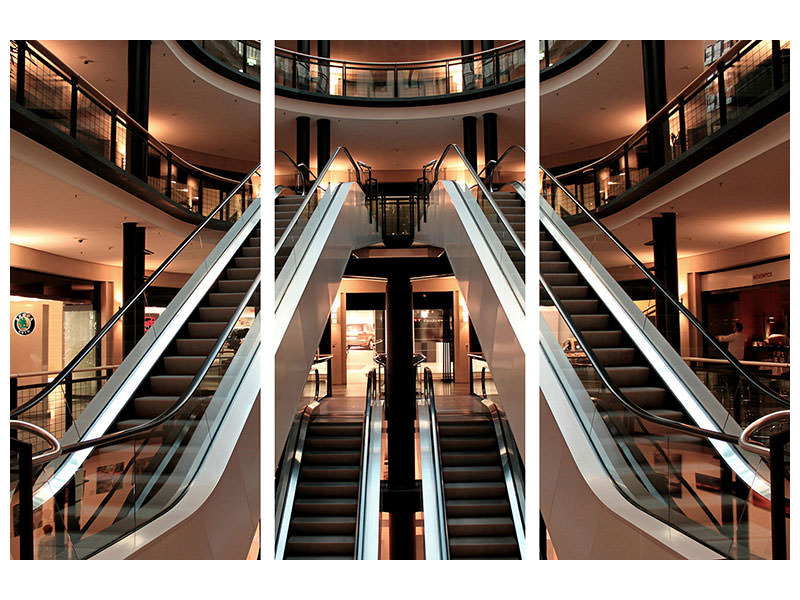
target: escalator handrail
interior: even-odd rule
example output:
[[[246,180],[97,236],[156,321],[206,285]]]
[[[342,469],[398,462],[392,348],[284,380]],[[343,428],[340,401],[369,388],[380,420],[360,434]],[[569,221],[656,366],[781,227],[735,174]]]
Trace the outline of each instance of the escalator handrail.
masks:
[[[587,358],[605,386],[620,403],[639,417],[649,422],[682,432],[694,437],[705,439],[710,438],[730,443],[734,445],[739,445],[739,437],[735,435],[709,430],[652,414],[630,401],[609,376],[592,349],[587,343],[583,335],[558,297],[540,271],[539,278],[540,284],[545,291],[585,353]]]
[[[135,130],[141,135],[145,136],[152,145],[166,155],[171,157],[173,162],[195,173],[225,183],[236,184],[238,181],[205,170],[190,163],[178,155],[171,149],[157,139],[135,119],[131,117],[122,109],[84,78],[71,68],[44,45],[35,40],[24,40],[25,45],[32,47],[55,66],[68,76],[71,85],[77,85],[82,91],[89,92],[91,96],[108,110],[113,112],[117,118],[121,117],[126,128]]]
[[[10,420],[10,428],[20,430],[26,431],[46,441],[50,447],[50,449],[41,453],[32,456],[31,464],[35,465],[44,463],[56,458],[62,454],[62,448],[58,439],[45,429],[32,423],[19,420]]]
[[[303,180],[303,190],[305,193],[306,184],[310,182],[309,177],[316,179],[316,177],[307,164],[303,163],[298,163],[286,152],[279,149],[275,149],[275,153],[284,156],[292,165],[301,176]]]
[[[375,522],[380,520],[379,513],[367,514],[367,499],[370,483],[380,479],[380,458],[375,465],[370,465],[370,451],[372,446],[380,441],[372,439],[371,430],[373,415],[373,403],[379,400],[380,392],[378,388],[376,369],[371,369],[367,376],[367,384],[361,454],[356,522],[356,543],[354,549],[354,558],[358,560],[370,558],[377,558],[379,550],[374,541],[366,542],[367,519],[372,518]],[[379,505],[372,507],[379,511]]]
[[[429,367],[425,367],[423,373],[423,393],[430,416],[431,449],[434,471],[436,506],[438,529],[439,550],[443,559],[449,559],[449,536],[448,532],[443,480],[443,472],[437,422],[438,423],[432,372]]]
[[[106,324],[60,372],[49,384],[33,397],[30,401],[11,411],[11,417],[17,416],[41,402],[60,384],[95,347],[100,341],[122,317],[133,307],[136,302],[170,264],[193,240],[210,222],[217,213],[229,202],[260,168],[260,163],[240,182],[233,189],[219,204],[172,252],[127,301],[109,320]]]
[[[788,420],[790,416],[790,410],[780,410],[764,416],[756,420],[745,428],[742,432],[739,439],[742,448],[766,457],[770,457],[770,448],[761,444],[756,443],[752,440],[752,436],[755,431],[765,426],[770,425],[777,421]]]
[[[177,414],[189,401],[206,376],[219,352],[247,306],[256,290],[260,286],[261,276],[259,272],[250,286],[204,361],[186,389],[171,407],[152,419],[146,422],[121,431],[114,432],[95,438],[61,446],[62,455],[89,448],[98,448],[116,444],[138,437],[153,430]]]
[[[509,153],[514,150],[520,150],[526,156],[526,151],[524,147],[518,144],[514,144],[508,147],[497,159],[493,159],[488,162],[479,173],[479,175],[485,171],[487,171],[487,181],[489,189],[491,190],[493,177],[497,168]]]
[[[580,208],[591,221],[644,275],[669,302],[681,312],[687,319],[720,354],[754,387],[783,406],[789,407],[789,400],[755,380],[746,370],[739,360],[732,355],[728,350],[723,348],[713,335],[708,332],[692,313],[670,292],[664,286],[636,256],[598,219],[590,211],[580,204],[568,190],[544,167],[540,165],[540,169],[561,189],[574,204]]]
[[[708,82],[709,77],[714,76],[718,71],[720,65],[737,55],[739,51],[755,40],[740,40],[732,46],[698,76],[687,85],[658,111],[647,120],[645,124],[610,152],[604,156],[588,164],[564,173],[559,174],[560,178],[576,175],[592,169],[596,166],[607,162],[615,155],[642,135],[651,127],[660,120],[684,98],[694,92],[696,87]]]
[[[468,171],[472,176],[486,198],[490,203],[499,219],[506,229],[520,252],[525,258],[525,248],[503,213],[497,205],[494,199],[474,169],[465,156],[461,148],[458,144],[452,143],[446,146],[435,166],[434,170],[433,185],[439,180],[438,176],[440,168],[444,160],[451,150],[454,150]]]
[[[340,152],[344,152],[346,157],[354,167],[357,182],[361,187],[361,169],[347,148],[343,146],[339,146],[334,151],[323,169],[316,178],[310,188],[301,204],[286,227],[281,237],[275,246],[275,256],[277,256],[286,240],[316,191],[322,181],[338,156]]]

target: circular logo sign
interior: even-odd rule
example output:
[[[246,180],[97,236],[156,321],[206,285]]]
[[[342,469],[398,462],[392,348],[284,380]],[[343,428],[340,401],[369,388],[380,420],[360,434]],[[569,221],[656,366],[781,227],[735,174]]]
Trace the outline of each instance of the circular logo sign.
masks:
[[[35,328],[35,318],[30,312],[20,312],[14,317],[13,326],[17,334],[25,336],[31,334]]]

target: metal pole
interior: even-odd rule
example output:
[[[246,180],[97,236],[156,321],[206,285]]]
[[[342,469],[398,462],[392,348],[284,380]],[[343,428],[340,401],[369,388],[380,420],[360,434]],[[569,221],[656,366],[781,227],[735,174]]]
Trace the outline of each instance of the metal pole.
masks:
[[[19,477],[17,489],[19,499],[18,522],[17,531],[19,535],[19,558],[23,560],[34,560],[33,537],[33,503],[32,448],[31,444],[11,438],[10,443],[11,449],[17,453],[19,465]]]
[[[772,544],[772,560],[784,560],[788,559],[787,546],[787,538],[785,508],[786,503],[785,480],[784,446],[789,442],[789,430],[770,436],[769,444],[770,450],[769,458],[770,472],[771,514]]]

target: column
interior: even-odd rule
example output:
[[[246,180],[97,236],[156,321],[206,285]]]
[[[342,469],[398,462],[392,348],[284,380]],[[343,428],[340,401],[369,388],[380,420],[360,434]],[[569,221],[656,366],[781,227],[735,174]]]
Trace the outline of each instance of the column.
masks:
[[[399,272],[388,275],[386,290],[386,349],[387,353],[386,386],[387,449],[389,470],[384,505],[390,514],[390,559],[414,559],[414,513],[417,507],[413,497],[417,496],[414,469],[414,424],[416,408],[416,396],[414,370],[412,362],[413,338],[412,287],[408,274]]]
[[[301,57],[297,59],[296,70],[296,88],[303,90],[308,90],[310,83],[310,69],[309,58]],[[310,55],[310,41],[301,40],[303,41],[297,41],[297,51],[299,54]]]
[[[475,86],[474,65],[472,57],[467,59],[462,59],[462,68],[463,90],[464,91],[474,90]],[[466,41],[461,40],[461,55],[464,56],[469,55],[474,53],[474,43],[472,40]]]
[[[140,227],[135,223],[123,223],[123,270],[122,274],[123,292],[123,306],[144,283],[145,227]],[[144,334],[144,298],[142,297],[123,317],[123,357],[127,355]]]
[[[316,92],[324,94],[328,94],[330,89],[329,86],[329,61],[325,60],[319,60],[317,86]],[[330,58],[330,41],[317,41],[317,55],[321,58]]]
[[[473,116],[467,116],[463,118],[464,144],[464,153],[468,161],[477,172],[477,119]]]
[[[128,44],[128,71],[127,114],[146,130],[149,125],[150,61],[151,40],[130,40]],[[132,174],[143,181],[147,181],[147,146],[145,138],[133,132],[132,128],[128,128],[128,134],[126,143],[128,162]]]
[[[654,274],[657,280],[670,292],[677,298],[679,297],[678,288],[678,274],[676,232],[676,213],[662,213],[661,216],[652,218],[654,266]],[[661,294],[656,291],[656,325],[658,329],[675,349],[680,353],[680,322],[678,309]]]
[[[484,151],[484,165],[488,165],[486,166],[485,176],[488,181],[491,177],[491,172],[494,167],[489,165],[490,161],[498,159],[498,144],[497,117],[497,113],[485,113],[483,117]]]
[[[330,119],[317,119],[317,165],[316,174],[319,176],[330,157],[331,150],[330,135]]]
[[[667,104],[665,57],[665,42],[661,40],[642,40],[643,73],[646,116],[648,120]],[[649,167],[651,172],[664,165],[668,139],[666,118],[660,125],[648,127],[648,143]]]
[[[495,58],[493,54],[488,54],[483,57],[482,62],[483,83],[483,87],[487,87],[496,85],[496,71]],[[494,49],[494,41],[486,40],[481,40],[481,52]]]
[[[310,162],[310,118],[306,116],[301,116],[296,118],[296,161],[303,171],[305,175],[306,181],[308,181],[308,170]]]

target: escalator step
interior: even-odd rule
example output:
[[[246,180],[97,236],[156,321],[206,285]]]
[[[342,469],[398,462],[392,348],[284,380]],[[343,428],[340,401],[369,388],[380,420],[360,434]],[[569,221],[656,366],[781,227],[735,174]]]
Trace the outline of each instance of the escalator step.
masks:
[[[578,285],[579,279],[579,275],[576,273],[544,273],[544,279],[552,286],[561,286]]]
[[[256,246],[245,246],[241,248],[242,256],[247,257],[260,257],[260,247]]]
[[[540,250],[540,262],[559,262],[562,254],[560,250]]]
[[[197,309],[197,315],[202,321],[217,322],[223,322],[226,324],[233,316],[235,309],[235,307],[204,306]]]
[[[570,315],[585,314],[596,314],[599,302],[595,299],[562,299],[561,302],[564,307]]]
[[[336,515],[351,516],[355,514],[357,509],[357,498],[308,498],[296,497],[292,514],[298,516],[302,515],[313,516],[332,516]]]
[[[466,517],[452,517],[447,519],[448,534],[452,537],[477,536],[512,536],[515,534],[513,520],[509,517],[482,517],[478,518]]]
[[[553,241],[546,241],[540,240],[540,255],[542,251],[548,251],[553,249],[554,243]]]
[[[545,273],[565,273],[570,272],[571,263],[567,261],[557,261],[552,262],[540,262],[540,272]]]
[[[438,428],[440,437],[450,437],[454,436],[458,437],[475,436],[494,436],[494,430],[493,425],[488,420],[482,423],[470,422],[443,422],[439,421]]]
[[[456,517],[478,517],[501,516],[511,516],[510,507],[506,498],[474,498],[470,499],[447,499],[445,501],[447,518]]]
[[[179,396],[187,389],[193,378],[193,375],[156,375],[148,377],[152,395],[163,396],[168,396],[170,395]]]
[[[588,296],[589,290],[588,286],[576,285],[559,285],[555,286],[551,285],[552,290],[558,298],[562,300],[573,299],[584,299]]]
[[[478,499],[501,498],[506,502],[506,487],[504,481],[492,482],[445,482],[444,488],[446,499]]]
[[[237,307],[244,297],[246,293],[242,292],[212,292],[207,295],[210,307]]]
[[[156,417],[172,407],[178,400],[180,396],[142,396],[134,399],[134,408],[137,417],[142,418],[151,419]]]
[[[208,356],[217,340],[217,338],[185,338],[183,339],[177,339],[176,342],[177,349],[179,354],[188,356],[191,355],[199,355]]]
[[[591,330],[607,329],[611,319],[609,314],[577,314],[572,316],[573,321],[578,328],[582,331]]]
[[[614,383],[621,387],[629,387],[640,386],[648,382],[650,375],[650,368],[646,366],[632,366],[612,366],[606,367],[606,371]]]
[[[349,424],[345,423],[339,423],[327,424],[313,421],[309,424],[308,431],[308,436],[356,436],[360,437],[362,433],[362,423],[356,423]]]
[[[442,451],[466,449],[474,450],[483,449],[496,449],[496,440],[492,437],[440,437],[440,446]]]
[[[308,465],[322,465],[322,464],[343,466],[344,465],[356,465],[360,464],[361,453],[359,448],[359,451],[351,450],[336,450],[314,451],[304,451],[303,456],[303,464]]]
[[[596,348],[594,351],[601,365],[607,366],[632,365],[635,356],[635,352],[634,348],[629,348],[612,347],[608,348]]]
[[[298,497],[331,498],[355,498],[358,493],[359,481],[298,481],[297,490]]]
[[[327,465],[323,466],[315,465],[301,465],[300,476],[301,480],[309,481],[313,480],[334,481],[354,481],[359,479],[360,470],[358,465]]]
[[[203,363],[206,359],[208,355],[200,356],[166,356],[162,357],[165,372],[169,375],[193,375],[198,372]]]
[[[497,481],[503,481],[503,472],[501,466],[489,465],[473,466],[453,466],[443,467],[443,480],[446,482],[474,482]]]
[[[516,538],[511,536],[471,536],[469,537],[453,537],[449,539],[450,545],[450,556],[453,558],[481,558],[487,555],[495,555],[512,556],[516,555],[517,549],[517,545]]]
[[[622,330],[594,330],[592,331],[586,331],[582,333],[587,343],[590,347],[594,349],[602,347],[618,347],[622,341]]]
[[[242,279],[244,280],[234,280],[220,280],[218,283],[219,292],[240,292],[242,293],[247,291],[252,283],[252,280]]]
[[[490,465],[500,464],[500,460],[495,447],[490,451],[468,451],[464,450],[442,451],[442,462],[443,466],[456,466],[463,465],[467,466]]]
[[[188,327],[189,335],[193,338],[211,338],[218,339],[227,325],[226,321],[197,321],[188,323]]]
[[[228,267],[225,272],[228,279],[250,279],[251,281],[257,277],[260,272],[260,267]]]
[[[348,450],[360,450],[362,441],[361,437],[349,436],[308,436],[305,443],[305,447],[310,450],[329,449]]]
[[[298,534],[313,535],[349,535],[355,533],[356,524],[356,520],[355,516],[350,517],[344,516],[328,517],[308,516],[296,517],[291,520],[290,529],[290,535]]]
[[[251,268],[260,268],[260,256],[244,257],[235,257],[234,262],[236,267]]]
[[[352,558],[355,542],[355,536],[291,536],[287,539],[286,552],[291,554],[316,555],[328,555],[345,554],[349,552]]]

